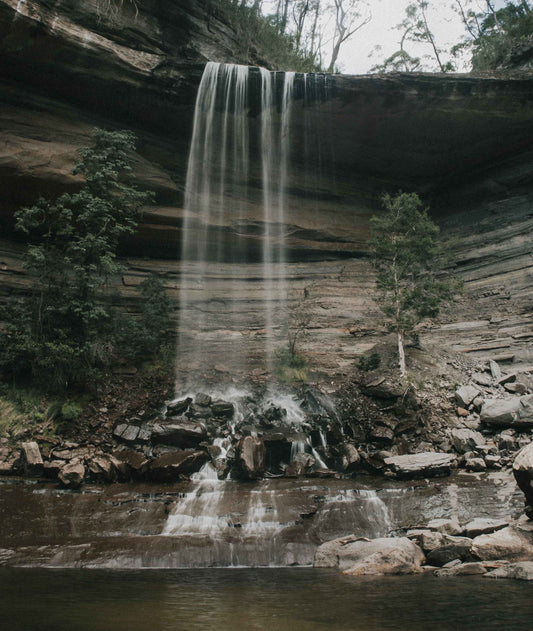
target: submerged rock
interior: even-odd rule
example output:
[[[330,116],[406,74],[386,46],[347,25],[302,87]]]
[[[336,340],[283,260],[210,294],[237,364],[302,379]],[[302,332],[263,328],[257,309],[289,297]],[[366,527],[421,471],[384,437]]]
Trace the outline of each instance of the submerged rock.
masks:
[[[344,574],[355,575],[363,575],[410,574],[420,572],[425,557],[421,549],[414,543],[406,537],[396,538],[380,538],[372,540],[352,536],[338,539],[324,543],[316,551],[313,566],[318,567],[338,567]]]

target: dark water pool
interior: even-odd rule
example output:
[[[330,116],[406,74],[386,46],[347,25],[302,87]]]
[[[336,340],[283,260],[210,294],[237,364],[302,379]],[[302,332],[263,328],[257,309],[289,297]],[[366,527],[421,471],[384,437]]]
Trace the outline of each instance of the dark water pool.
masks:
[[[432,630],[505,631],[532,629],[533,616],[533,586],[527,582],[490,580],[479,577],[439,579],[431,576],[376,578],[343,577],[335,571],[306,569],[263,569],[142,571],[7,569],[0,569],[0,630],[5,631],[162,631],[209,629],[224,630],[312,631],[316,629],[369,631],[399,630],[424,631]]]

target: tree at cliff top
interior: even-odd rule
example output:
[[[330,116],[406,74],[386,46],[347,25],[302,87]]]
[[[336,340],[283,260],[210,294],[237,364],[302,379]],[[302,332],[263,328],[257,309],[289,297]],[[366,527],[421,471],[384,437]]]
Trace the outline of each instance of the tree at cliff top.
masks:
[[[532,3],[527,0],[508,1],[502,9],[496,9],[493,0],[486,0],[483,9],[479,10],[479,4],[473,0],[454,0],[453,7],[461,18],[465,29],[465,35],[460,43],[453,47],[452,52],[455,56],[465,52],[471,53],[472,70],[490,70],[513,65],[513,53],[523,45],[533,46],[533,10]]]
[[[105,290],[107,279],[121,270],[117,260],[117,247],[121,237],[136,230],[140,208],[151,198],[151,194],[136,190],[130,163],[135,140],[131,131],[111,132],[95,129],[92,146],[80,150],[81,159],[73,172],[84,177],[84,183],[77,193],[65,193],[53,202],[41,199],[33,206],[16,212],[17,229],[25,234],[28,242],[25,264],[33,284],[33,292],[22,301],[9,303],[1,319],[5,322],[0,329],[0,371],[5,375],[29,374],[42,385],[58,389],[84,384],[93,376],[96,369],[108,362],[114,350],[116,313]]]
[[[440,304],[445,298],[450,297],[453,287],[452,279],[441,271],[441,248],[438,240],[439,228],[432,222],[416,193],[399,193],[393,197],[387,194],[382,197],[386,214],[371,217],[371,237],[368,243],[371,249],[372,263],[377,273],[378,300],[390,330],[396,332],[397,338],[400,374],[406,376],[406,365],[404,347],[405,338],[413,334],[417,324],[427,317],[434,317],[438,314]]]

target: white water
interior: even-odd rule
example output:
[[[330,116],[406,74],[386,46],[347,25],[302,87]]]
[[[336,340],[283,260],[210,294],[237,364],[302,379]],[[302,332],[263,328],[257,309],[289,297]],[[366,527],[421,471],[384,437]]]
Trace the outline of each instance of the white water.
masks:
[[[276,74],[263,69],[253,74],[260,84],[260,110],[252,112],[250,85],[252,72],[248,67],[210,62],[206,65],[197,96],[186,182],[181,259],[179,343],[177,361],[178,381],[194,382],[216,371],[218,381],[228,381],[232,375],[249,373],[251,364],[272,373],[275,350],[286,343],[287,315],[287,299],[285,230],[287,205],[286,191],[290,172],[291,126],[294,73],[283,73],[283,82],[276,81]],[[263,340],[263,351],[251,353],[248,341]],[[250,158],[252,144],[260,165],[260,179],[257,178],[256,165]],[[253,281],[254,265],[259,266],[257,279],[247,292],[242,283]],[[243,278],[243,265],[246,265],[247,277]],[[258,218],[257,204],[263,208]]]

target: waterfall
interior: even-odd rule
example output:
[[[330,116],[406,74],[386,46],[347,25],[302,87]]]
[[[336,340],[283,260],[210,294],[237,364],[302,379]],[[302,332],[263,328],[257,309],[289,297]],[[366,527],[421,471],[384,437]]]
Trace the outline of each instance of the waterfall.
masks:
[[[191,381],[215,372],[244,376],[253,366],[271,372],[276,348],[285,343],[287,322],[286,246],[285,241],[287,203],[286,192],[290,173],[291,118],[295,72],[277,73],[235,65],[209,62],[206,66],[200,84],[196,102],[186,182],[181,253],[179,346],[177,366],[178,379]],[[262,348],[250,343],[260,339]],[[260,99],[251,87],[260,89]]]

